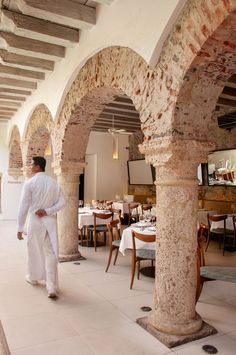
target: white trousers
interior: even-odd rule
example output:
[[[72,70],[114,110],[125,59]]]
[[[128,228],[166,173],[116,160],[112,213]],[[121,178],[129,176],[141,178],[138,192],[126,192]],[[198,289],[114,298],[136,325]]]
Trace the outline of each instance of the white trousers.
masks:
[[[28,250],[28,274],[30,279],[36,281],[42,280],[46,280],[46,287],[48,292],[54,292],[58,291],[58,273],[57,268],[58,262],[54,252],[52,246],[48,233],[44,237],[40,236],[36,233],[28,237],[28,244],[27,242]]]

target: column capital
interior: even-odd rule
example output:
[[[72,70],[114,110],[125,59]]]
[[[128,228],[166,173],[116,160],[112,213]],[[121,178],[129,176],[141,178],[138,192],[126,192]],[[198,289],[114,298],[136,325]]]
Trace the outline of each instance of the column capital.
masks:
[[[215,143],[206,141],[189,140],[185,139],[183,140],[177,139],[172,136],[151,139],[139,145],[139,149],[142,154],[145,154],[146,161],[150,163],[156,167],[165,165],[170,163],[179,162],[185,163],[186,162],[193,164],[198,164],[202,162],[207,162],[207,157],[209,152],[215,149]]]
[[[85,162],[67,161],[56,161],[52,163],[52,168],[54,169],[54,173],[57,175],[79,175],[84,172],[83,171],[86,165],[86,163]]]

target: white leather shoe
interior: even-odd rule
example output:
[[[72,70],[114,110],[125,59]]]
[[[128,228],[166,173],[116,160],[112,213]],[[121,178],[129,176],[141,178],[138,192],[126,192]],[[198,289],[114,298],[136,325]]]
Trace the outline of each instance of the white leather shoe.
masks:
[[[29,275],[26,275],[25,280],[26,278],[26,281],[32,285],[35,285],[33,286],[38,285],[38,281],[34,280],[31,280],[29,277]]]

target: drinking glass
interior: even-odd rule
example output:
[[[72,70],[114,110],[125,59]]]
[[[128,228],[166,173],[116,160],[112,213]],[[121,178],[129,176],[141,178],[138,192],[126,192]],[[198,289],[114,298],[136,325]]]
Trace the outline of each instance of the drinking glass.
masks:
[[[83,205],[83,200],[79,200],[79,207],[81,207],[82,209]]]

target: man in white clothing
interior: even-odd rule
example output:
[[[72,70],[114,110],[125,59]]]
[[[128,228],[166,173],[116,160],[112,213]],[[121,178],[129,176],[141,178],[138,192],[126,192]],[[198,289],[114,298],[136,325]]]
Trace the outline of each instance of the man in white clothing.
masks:
[[[49,298],[56,298],[58,290],[58,277],[57,273],[58,255],[58,248],[57,225],[56,213],[65,206],[65,201],[60,188],[55,180],[45,174],[46,161],[44,157],[33,157],[31,167],[31,171],[34,176],[25,182],[21,199],[18,216],[18,228],[17,239],[23,240],[23,230],[28,213],[29,215],[27,231],[28,240],[27,244],[28,250],[28,273],[25,280],[33,285],[37,284],[39,280],[46,280],[46,286]]]

